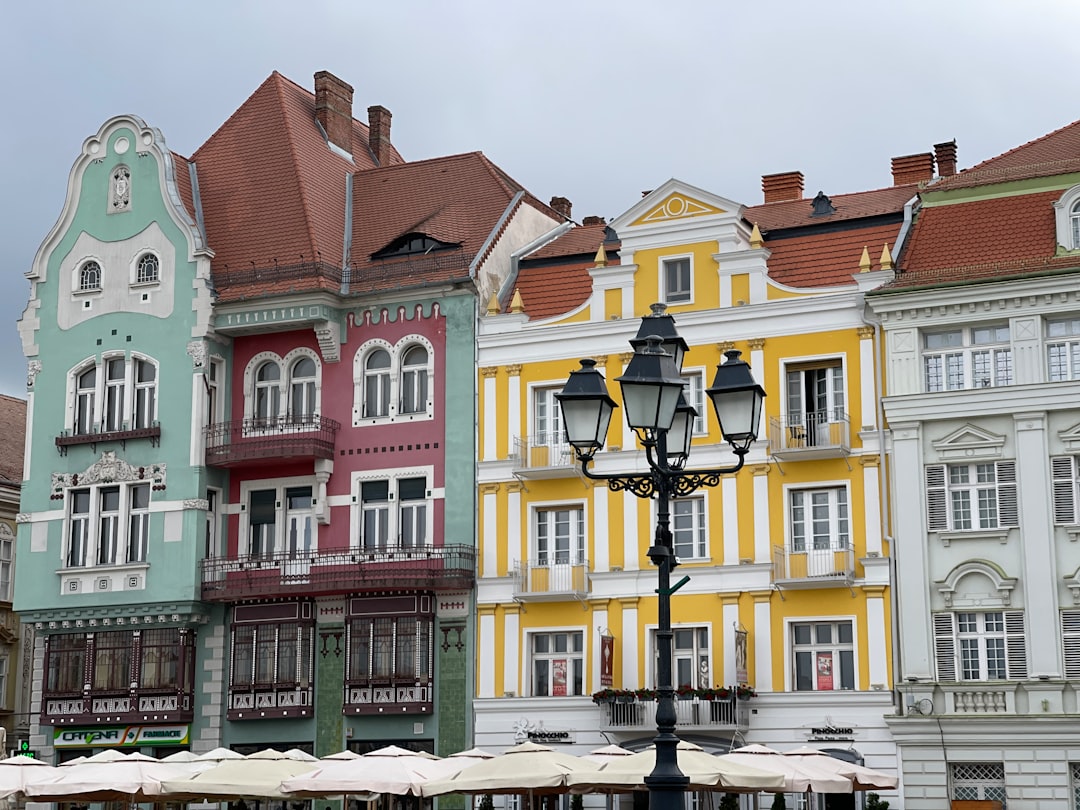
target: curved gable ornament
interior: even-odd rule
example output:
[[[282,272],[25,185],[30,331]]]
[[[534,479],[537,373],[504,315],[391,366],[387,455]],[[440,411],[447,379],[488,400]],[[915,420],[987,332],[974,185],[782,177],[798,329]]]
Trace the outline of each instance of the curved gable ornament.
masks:
[[[973,560],[958,565],[951,570],[944,579],[934,583],[944,600],[946,606],[951,608],[970,607],[990,608],[997,607],[1009,607],[1011,599],[1011,593],[1017,582],[1016,578],[1007,576],[999,566],[991,562],[983,560]],[[980,575],[989,581],[997,597],[978,601],[970,598],[963,592],[957,597],[957,588],[962,579],[971,574]]]
[[[722,209],[709,205],[679,193],[674,193],[643,215],[635,224],[657,222],[706,215],[727,213]]]
[[[63,499],[65,489],[74,487],[140,481],[148,481],[154,490],[164,490],[166,482],[166,465],[162,463],[136,467],[117,457],[115,451],[104,451],[102,456],[82,473],[52,473],[52,499]]]

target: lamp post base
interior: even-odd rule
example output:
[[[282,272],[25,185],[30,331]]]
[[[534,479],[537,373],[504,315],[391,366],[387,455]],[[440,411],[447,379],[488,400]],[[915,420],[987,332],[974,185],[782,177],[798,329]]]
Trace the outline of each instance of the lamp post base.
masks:
[[[685,810],[685,795],[689,785],[689,778],[680,773],[676,775],[659,775],[654,774],[643,777],[649,792],[649,810]]]

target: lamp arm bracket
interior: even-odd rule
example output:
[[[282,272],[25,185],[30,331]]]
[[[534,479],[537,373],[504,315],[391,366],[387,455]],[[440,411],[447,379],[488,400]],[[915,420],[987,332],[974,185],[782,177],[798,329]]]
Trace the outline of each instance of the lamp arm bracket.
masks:
[[[596,473],[589,469],[589,459],[580,459],[581,471],[586,478],[605,482],[611,491],[628,491],[638,497],[645,498],[657,497],[670,499],[689,495],[703,487],[714,487],[718,485],[722,476],[737,472],[744,466],[745,452],[737,452],[737,462],[729,467],[704,470],[654,470],[648,475],[629,475]]]

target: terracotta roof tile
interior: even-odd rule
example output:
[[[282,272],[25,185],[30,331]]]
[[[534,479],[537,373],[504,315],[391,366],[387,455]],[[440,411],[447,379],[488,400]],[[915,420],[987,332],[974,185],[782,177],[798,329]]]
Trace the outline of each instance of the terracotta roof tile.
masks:
[[[23,475],[24,445],[27,401],[0,394],[0,468],[0,480],[21,485]]]
[[[793,287],[812,287],[854,284],[852,277],[860,272],[859,264],[864,248],[869,251],[872,270],[878,270],[883,245],[887,243],[893,249],[900,227],[900,222],[824,233],[810,234],[770,241],[766,240],[765,247],[771,251],[768,266],[769,277],[776,282]]]
[[[595,265],[590,257],[588,260],[565,263],[525,266],[520,270],[514,290],[520,292],[525,311],[532,320],[546,319],[571,312],[585,302],[592,292],[592,280],[589,270]],[[619,262],[615,260],[609,260],[609,266]]]
[[[182,202],[192,221],[196,221],[194,200],[188,159],[174,152],[172,158],[175,171],[177,189]]]
[[[830,201],[836,210],[833,214],[822,216],[812,216],[812,198],[804,198],[799,200],[776,202],[747,207],[744,211],[746,221],[757,224],[763,233],[776,229],[809,226],[819,226],[830,223],[900,212],[906,203],[918,193],[918,184],[907,184],[888,188],[852,193],[830,195]]]
[[[592,224],[574,227],[554,240],[528,255],[527,261],[581,255],[593,257],[608,233],[608,226],[604,224]],[[607,242],[605,250],[608,254],[619,249],[619,241]]]

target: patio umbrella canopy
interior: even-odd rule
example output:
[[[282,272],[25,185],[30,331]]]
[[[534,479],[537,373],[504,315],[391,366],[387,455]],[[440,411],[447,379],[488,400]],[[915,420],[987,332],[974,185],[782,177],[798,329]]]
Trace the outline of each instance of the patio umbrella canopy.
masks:
[[[26,785],[25,796],[36,801],[66,801],[76,797],[80,802],[98,802],[119,800],[150,801],[161,792],[160,782],[165,779],[184,778],[188,773],[177,763],[168,763],[137,753],[125,754],[109,749],[75,764],[54,769],[55,778],[32,782]]]
[[[422,785],[423,796],[434,796],[452,792],[471,793],[517,793],[566,792],[566,775],[579,770],[598,770],[597,764],[575,756],[556,751],[550,747],[527,742],[510,748],[504,753],[465,768],[452,777]]]
[[[760,745],[748,745],[715,758],[722,761],[773,772],[782,775],[784,782],[783,787],[767,789],[771,792],[800,793],[811,791],[821,793],[851,793],[853,789],[853,780],[815,766],[796,757],[787,757],[780,752]]]
[[[895,789],[898,782],[898,777],[833,757],[811,748],[804,746],[793,750],[784,752],[784,756],[798,757],[800,761],[810,762],[816,766],[826,770],[831,770],[840,775],[853,779],[853,789],[857,791],[866,791],[880,789]]]
[[[312,758],[308,761],[294,758],[272,748],[238,759],[227,759],[214,767],[188,778],[162,780],[162,790],[167,798],[174,799],[181,797],[204,798],[212,800],[233,799],[286,798],[280,787],[283,780],[308,772],[318,767],[318,760]]]
[[[680,771],[689,778],[691,788],[723,789],[734,792],[743,791],[780,790],[783,785],[783,777],[777,773],[745,765],[721,762],[718,758],[692,743],[680,741],[677,748],[677,760]],[[647,789],[644,778],[654,770],[656,757],[655,746],[631,755],[612,758],[596,771],[583,771],[570,774],[566,780],[573,792],[592,792],[601,791],[622,792]]]
[[[634,755],[634,751],[613,744],[592,750],[581,758],[603,765],[611,760]]]
[[[282,791],[300,797],[320,796],[365,793],[380,793],[398,795],[420,795],[422,784],[433,778],[442,778],[455,772],[442,766],[444,761],[427,754],[421,754],[395,746],[388,746],[354,758],[321,763],[316,769],[283,781],[281,785]]]
[[[7,799],[14,796],[25,795],[25,787],[32,782],[48,781],[55,778],[56,769],[40,760],[27,756],[17,755],[0,761],[0,799]]]

